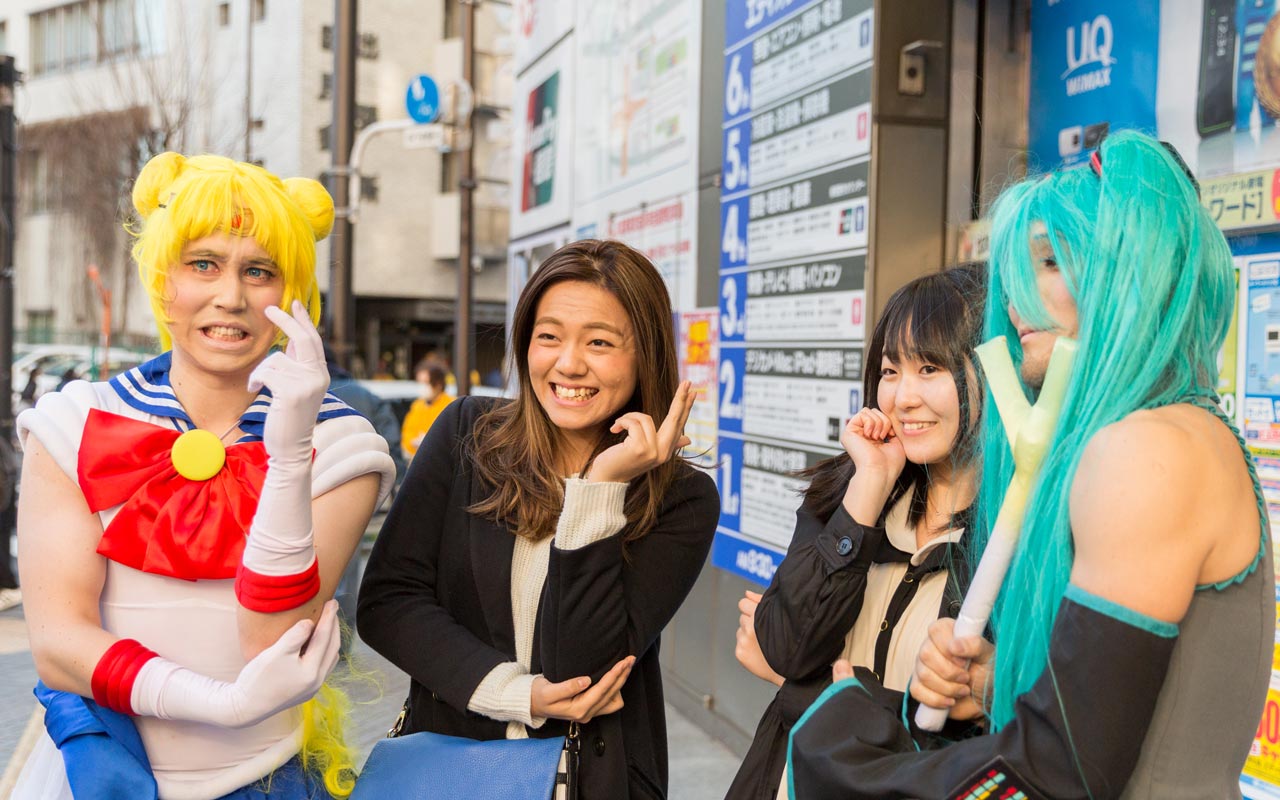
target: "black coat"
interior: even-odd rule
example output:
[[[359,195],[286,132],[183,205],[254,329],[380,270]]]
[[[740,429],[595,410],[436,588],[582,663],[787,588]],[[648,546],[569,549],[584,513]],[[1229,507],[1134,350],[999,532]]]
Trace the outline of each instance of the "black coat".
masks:
[[[434,423],[410,468],[373,549],[359,594],[358,629],[362,639],[412,677],[405,733],[425,730],[483,740],[503,738],[507,724],[466,710],[480,681],[498,664],[516,660],[510,589],[514,535],[508,528],[470,514],[464,509],[488,495],[465,456],[466,438],[478,417],[494,402],[470,398],[451,404]],[[633,653],[638,659],[622,691],[625,708],[582,726],[581,800],[665,799],[668,779],[665,714],[658,651],[658,636],[693,587],[709,551],[719,511],[718,495],[710,476],[684,467],[664,499],[658,524],[647,535],[622,547],[623,532],[574,551],[552,548],[534,633],[531,672],[556,682],[584,674],[597,679],[618,661]],[[533,737],[564,736],[568,723],[550,719]]]
[[[755,624],[757,638],[767,663],[786,680],[763,714],[747,754],[727,794],[725,800],[775,800],[786,759],[789,733],[802,714],[831,682],[831,665],[839,656],[862,608],[871,564],[906,560],[909,556],[893,547],[882,527],[869,528],[855,522],[841,505],[825,520],[807,502],[798,509],[796,527],[790,547],[756,609]],[[954,580],[948,580],[938,613],[955,618],[968,580],[961,548],[939,548],[907,574],[950,568]],[[912,602],[918,582],[904,582],[897,593],[902,602],[891,604],[889,613],[899,617]],[[952,737],[967,735],[970,724],[949,722],[943,733]]]

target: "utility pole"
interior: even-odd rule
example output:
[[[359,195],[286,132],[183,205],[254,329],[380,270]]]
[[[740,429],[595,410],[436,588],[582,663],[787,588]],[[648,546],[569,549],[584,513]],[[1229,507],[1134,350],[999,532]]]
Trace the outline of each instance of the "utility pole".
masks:
[[[458,283],[455,319],[454,371],[458,396],[465,396],[470,390],[471,359],[473,251],[474,240],[473,221],[473,194],[475,187],[473,149],[475,126],[475,114],[468,114],[465,127],[467,147],[461,151],[459,191],[460,217],[459,234]],[[475,88],[475,0],[457,0],[460,4],[463,59],[463,83]]]
[[[252,107],[253,87],[253,26],[254,0],[245,0],[246,16],[246,36],[245,43],[246,47],[245,70],[245,103],[244,114],[245,118],[244,139],[244,161],[252,163],[252,141],[253,119]]]
[[[326,337],[334,351],[340,366],[349,368],[354,347],[355,333],[352,283],[353,239],[354,230],[350,218],[351,199],[348,186],[349,160],[355,134],[357,31],[357,0],[336,0],[333,33],[334,69],[334,103],[330,142],[332,157],[330,189],[335,205],[335,222],[331,238],[328,309],[326,316]]]
[[[6,445],[13,435],[12,376],[14,317],[14,295],[13,291],[14,259],[17,216],[16,199],[16,125],[14,105],[15,87],[21,78],[12,56],[0,56],[0,446]],[[7,561],[9,555],[7,548],[0,556]]]

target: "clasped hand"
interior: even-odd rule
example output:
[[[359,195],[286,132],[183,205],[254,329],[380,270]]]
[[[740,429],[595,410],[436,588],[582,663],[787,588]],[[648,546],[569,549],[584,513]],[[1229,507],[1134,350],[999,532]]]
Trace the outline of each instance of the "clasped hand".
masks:
[[[266,386],[272,396],[264,427],[263,442],[268,455],[274,460],[310,462],[315,422],[329,385],[329,377],[320,337],[301,302],[294,300],[291,314],[273,306],[265,310],[266,315],[289,339],[286,351],[272,353],[253,370],[248,381],[248,389],[255,392]]]
[[[976,719],[985,713],[983,702],[986,698],[995,652],[994,646],[979,636],[956,638],[954,634],[955,619],[943,618],[931,623],[928,637],[921,647],[910,689],[912,696],[922,704],[934,708],[947,708],[951,719],[969,720]]]
[[[617,663],[593,686],[589,677],[579,677],[553,684],[540,675],[534,678],[531,690],[530,709],[532,717],[561,719],[584,724],[596,717],[616,712],[624,706],[621,691],[636,660],[635,656],[628,656]]]
[[[616,434],[626,431],[626,438],[598,455],[584,477],[589,481],[626,483],[672,458],[682,448],[691,443],[690,438],[684,435],[684,426],[688,419],[694,399],[690,381],[682,381],[677,390],[667,416],[660,427],[655,428],[652,416],[638,412],[630,412],[618,418],[610,428],[610,432]]]

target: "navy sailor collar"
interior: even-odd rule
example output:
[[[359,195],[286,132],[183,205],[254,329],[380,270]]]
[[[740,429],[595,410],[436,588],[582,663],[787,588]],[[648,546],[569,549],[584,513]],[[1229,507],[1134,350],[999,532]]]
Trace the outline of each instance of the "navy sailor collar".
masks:
[[[182,407],[170,383],[171,355],[169,351],[110,379],[109,384],[124,403],[139,411],[169,419],[176,429],[184,432],[197,427]],[[245,433],[236,443],[260,441],[271,398],[271,392],[264,387],[241,416],[239,428]],[[316,422],[360,414],[330,392],[326,392]]]

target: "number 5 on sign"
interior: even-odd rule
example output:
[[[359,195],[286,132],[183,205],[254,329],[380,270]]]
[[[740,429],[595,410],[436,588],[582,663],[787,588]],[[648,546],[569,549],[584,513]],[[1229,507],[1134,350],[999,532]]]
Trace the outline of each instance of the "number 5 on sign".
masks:
[[[728,193],[747,188],[749,178],[748,169],[748,157],[749,146],[744,140],[743,132],[750,130],[745,123],[727,131],[724,147],[725,159],[722,169],[723,181],[723,190]]]

